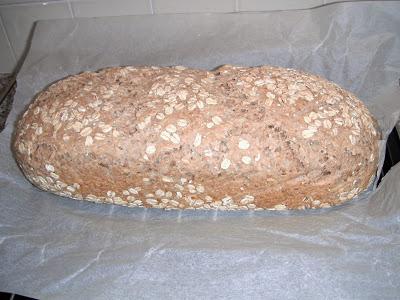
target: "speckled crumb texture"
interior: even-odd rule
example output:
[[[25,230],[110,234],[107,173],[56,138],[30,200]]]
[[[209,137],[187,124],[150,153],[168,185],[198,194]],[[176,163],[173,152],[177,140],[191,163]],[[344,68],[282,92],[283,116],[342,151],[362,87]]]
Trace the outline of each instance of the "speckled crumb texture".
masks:
[[[379,133],[376,122],[361,101],[332,82],[297,70],[266,66],[250,68],[226,65],[212,71],[190,69],[183,67],[116,67],[70,76],[51,85],[37,96],[19,121],[13,143],[16,159],[26,177],[35,185],[44,190],[75,199],[137,207],[147,207],[171,209],[202,209],[241,210],[326,208],[347,201],[366,189],[373,179],[377,170]]]

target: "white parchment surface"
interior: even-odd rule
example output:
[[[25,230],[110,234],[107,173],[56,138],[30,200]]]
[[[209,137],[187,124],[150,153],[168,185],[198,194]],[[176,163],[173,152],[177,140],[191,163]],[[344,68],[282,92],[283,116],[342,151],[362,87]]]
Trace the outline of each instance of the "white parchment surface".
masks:
[[[22,294],[43,299],[369,299],[394,299],[400,296],[400,165],[395,165],[376,190],[373,186],[361,197],[339,207],[307,212],[249,212],[167,211],[113,206],[71,200],[40,191],[27,182],[14,161],[10,149],[10,139],[16,119],[37,93],[50,83],[68,75],[109,66],[132,65],[180,65],[208,69],[227,63],[249,66],[267,64],[296,68],[324,76],[356,94],[368,107],[378,120],[384,137],[381,143],[381,165],[387,136],[400,117],[400,2],[373,2],[333,4],[314,9],[288,12],[138,16],[43,21],[37,22],[28,56],[18,76],[18,86],[11,115],[6,128],[0,135],[0,290]]]

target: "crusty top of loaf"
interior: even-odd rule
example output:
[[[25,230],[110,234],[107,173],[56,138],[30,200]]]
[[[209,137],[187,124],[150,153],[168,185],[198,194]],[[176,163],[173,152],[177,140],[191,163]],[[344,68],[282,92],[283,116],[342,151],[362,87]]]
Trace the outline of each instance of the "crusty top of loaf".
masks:
[[[333,83],[314,75],[291,69],[266,66],[250,68],[226,65],[213,71],[189,69],[180,66],[168,68],[148,67],[117,67],[70,76],[49,86],[31,104],[18,125],[15,143],[17,161],[28,178],[43,189],[74,198],[136,206],[176,208],[199,208],[240,209],[328,207],[350,199],[368,186],[376,171],[379,136],[375,122],[368,110],[355,96]]]

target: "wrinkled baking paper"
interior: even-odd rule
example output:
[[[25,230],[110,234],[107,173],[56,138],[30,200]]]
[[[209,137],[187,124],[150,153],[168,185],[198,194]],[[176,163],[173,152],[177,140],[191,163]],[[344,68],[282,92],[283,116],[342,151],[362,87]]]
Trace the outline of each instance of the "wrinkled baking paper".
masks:
[[[42,299],[331,299],[399,298],[400,291],[400,165],[395,165],[376,190],[373,186],[363,196],[339,207],[301,212],[264,212],[166,211],[154,209],[129,208],[71,200],[40,191],[27,182],[14,161],[10,149],[10,138],[16,118],[36,94],[50,83],[68,75],[109,66],[132,65],[182,65],[198,68],[211,69],[223,64],[233,64],[251,66],[269,64],[300,69],[321,75],[351,91],[361,98],[379,121],[383,134],[381,145],[381,166],[387,136],[399,118],[400,108],[400,2],[357,2],[333,4],[309,10],[263,13],[191,14],[116,17],[44,21],[37,22],[28,56],[18,76],[18,85],[13,108],[5,131],[0,134],[0,289]]]

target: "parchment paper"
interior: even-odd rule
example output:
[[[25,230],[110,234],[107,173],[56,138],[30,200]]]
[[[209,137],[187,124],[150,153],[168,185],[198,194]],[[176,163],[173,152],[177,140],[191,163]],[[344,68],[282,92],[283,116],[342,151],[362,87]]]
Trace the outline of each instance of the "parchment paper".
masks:
[[[9,148],[13,122],[37,92],[50,83],[70,74],[109,66],[128,65],[182,65],[209,69],[225,63],[248,65],[269,64],[296,68],[319,74],[341,85],[361,98],[378,119],[383,132],[381,164],[386,137],[400,117],[400,93],[398,85],[400,74],[400,2],[358,2],[335,4],[309,10],[287,12],[142,16],[46,21],[37,23],[30,50],[18,78],[18,86],[11,118],[0,140],[0,290],[46,299],[322,299],[394,299],[400,296],[400,165],[396,165],[385,177],[379,187],[340,207],[309,212],[249,212],[171,211],[137,209],[75,201],[42,192],[28,183],[17,168]]]

